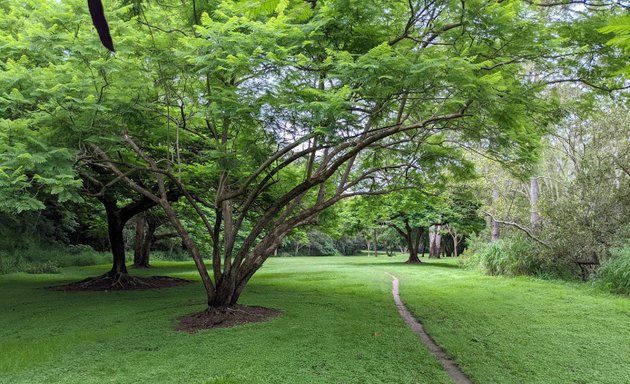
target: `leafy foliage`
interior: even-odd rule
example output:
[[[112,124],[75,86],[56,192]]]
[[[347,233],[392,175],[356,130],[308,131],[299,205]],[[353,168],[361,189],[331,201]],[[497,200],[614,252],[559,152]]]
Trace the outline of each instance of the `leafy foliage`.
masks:
[[[501,275],[514,276],[523,275],[550,276],[550,268],[557,268],[557,265],[552,265],[541,250],[541,249],[520,236],[488,243],[478,237],[469,242],[469,247],[459,260],[465,268],[477,268],[487,275]]]
[[[610,259],[605,261],[598,270],[596,282],[605,289],[614,293],[626,295],[630,295],[630,247],[626,247],[620,249],[614,250],[613,254]]]

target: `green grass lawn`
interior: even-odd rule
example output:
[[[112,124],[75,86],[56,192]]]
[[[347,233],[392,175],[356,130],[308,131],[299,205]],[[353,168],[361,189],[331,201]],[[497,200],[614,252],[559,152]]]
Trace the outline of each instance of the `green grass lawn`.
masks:
[[[586,286],[519,278],[511,279],[482,276],[456,268],[452,259],[418,266],[402,265],[403,257],[358,257],[291,258],[271,259],[254,278],[243,295],[241,303],[279,308],[285,314],[267,322],[201,332],[192,335],[174,331],[172,325],[177,317],[204,309],[203,289],[199,283],[157,291],[131,292],[48,292],[42,287],[76,280],[103,272],[107,266],[64,269],[60,275],[37,275],[15,274],[0,276],[0,383],[449,383],[446,373],[399,317],[390,294],[391,282],[386,270],[400,277],[402,298],[438,342],[455,357],[465,372],[477,383],[630,383],[630,300],[600,293]],[[162,263],[144,274],[160,274],[197,279],[192,263]]]

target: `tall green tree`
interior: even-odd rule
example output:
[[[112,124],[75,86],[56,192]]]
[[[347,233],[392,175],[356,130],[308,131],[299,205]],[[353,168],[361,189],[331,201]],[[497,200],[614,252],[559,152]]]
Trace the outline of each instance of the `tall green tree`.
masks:
[[[405,179],[409,171],[427,147],[474,147],[509,164],[520,165],[533,161],[544,120],[553,106],[538,93],[547,76],[557,74],[558,57],[575,55],[560,28],[566,25],[522,1],[409,1],[371,0],[367,2],[280,0],[260,2],[224,0],[210,6],[191,23],[184,12],[174,12],[163,3],[144,2],[134,13],[131,7],[111,8],[109,19],[113,37],[120,36],[115,56],[103,53],[97,38],[83,27],[87,16],[72,2],[27,3],[26,7],[10,2],[8,13],[23,12],[12,31],[9,57],[17,63],[22,49],[34,58],[31,67],[44,83],[47,126],[55,127],[55,139],[78,144],[86,161],[113,176],[105,185],[124,183],[139,196],[162,208],[195,260],[211,307],[234,306],[251,277],[292,230],[316,222],[326,209],[351,196],[385,194]],[[204,262],[200,244],[191,235],[190,222],[169,202],[169,191],[176,187],[198,218],[209,240],[210,269]],[[37,22],[29,14],[43,9],[56,15]],[[20,40],[19,27],[37,31],[29,41]],[[29,98],[37,98],[37,87],[31,87]],[[532,77],[532,67],[542,76]],[[442,157],[433,158],[438,166]]]

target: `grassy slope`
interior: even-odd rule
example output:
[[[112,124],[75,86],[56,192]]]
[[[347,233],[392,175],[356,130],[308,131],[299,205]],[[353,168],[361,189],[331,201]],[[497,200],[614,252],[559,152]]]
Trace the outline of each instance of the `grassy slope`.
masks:
[[[98,293],[65,293],[42,291],[40,287],[99,273],[95,268],[68,269],[63,275],[34,276],[19,274],[0,277],[0,383],[57,382],[272,383],[439,383],[448,382],[440,367],[399,319],[391,298],[388,271],[400,276],[402,298],[435,338],[477,383],[630,383],[630,299],[601,294],[585,286],[520,278],[512,279],[482,276],[455,268],[453,261],[413,266],[402,264],[402,258],[333,257],[272,259],[252,281],[241,301],[245,304],[270,306],[284,310],[284,317],[265,323],[187,335],[170,330],[174,318],[203,308],[203,292],[199,284],[156,292]],[[153,273],[196,278],[189,263],[162,263]]]
[[[243,297],[242,303],[274,307],[284,310],[284,317],[267,322],[189,335],[172,331],[171,326],[176,317],[203,309],[203,290],[198,284],[155,292],[64,293],[44,291],[42,287],[99,273],[105,267],[67,269],[63,275],[33,275],[17,274],[0,277],[0,383],[7,383],[149,383],[448,383],[447,378],[438,362],[430,356],[399,318],[390,298],[388,277],[380,272],[343,265],[345,258],[315,259],[274,259],[254,279]],[[162,264],[151,273],[195,278],[191,264]]]

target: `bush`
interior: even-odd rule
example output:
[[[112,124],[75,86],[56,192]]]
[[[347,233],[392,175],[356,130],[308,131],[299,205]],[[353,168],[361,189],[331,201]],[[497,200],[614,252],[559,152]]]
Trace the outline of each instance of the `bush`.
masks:
[[[597,274],[596,283],[606,290],[617,294],[630,295],[630,246],[626,246],[625,248],[614,250],[611,257],[602,264],[599,269]]]
[[[469,247],[466,251],[460,258],[459,263],[466,268],[478,268],[484,273],[490,275],[505,275],[509,276],[524,275],[534,275],[538,276],[554,274],[551,264],[537,244],[534,244],[521,236],[516,236],[509,239],[505,239],[489,243],[483,241],[478,237],[474,237],[470,239]]]
[[[339,254],[339,251],[336,249],[334,241],[331,236],[326,233],[316,230],[314,230],[307,233],[308,238],[309,242],[308,249],[308,254],[315,256],[330,256]]]
[[[42,263],[28,264],[23,268],[23,271],[30,274],[56,274],[61,273],[61,268],[52,261],[47,261]]]
[[[65,247],[48,245],[48,246],[33,244],[28,245],[27,249],[17,249],[10,252],[4,251],[0,251],[0,274],[4,274],[16,272],[39,273],[60,273],[62,267],[77,266],[84,266],[100,264],[106,264],[111,262],[111,254],[107,252],[98,252],[87,246],[71,246]]]
[[[362,236],[357,236],[349,237],[347,236],[343,236],[335,241],[335,248],[339,250],[343,255],[348,256],[360,254],[362,249],[365,248],[365,242]]]
[[[177,249],[172,252],[166,251],[157,250],[151,251],[150,256],[149,256],[151,260],[174,261],[186,261],[190,260],[190,255],[186,252],[180,249]]]

